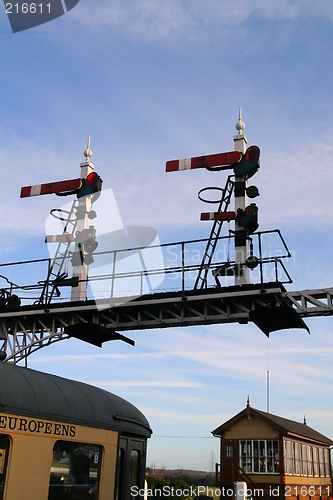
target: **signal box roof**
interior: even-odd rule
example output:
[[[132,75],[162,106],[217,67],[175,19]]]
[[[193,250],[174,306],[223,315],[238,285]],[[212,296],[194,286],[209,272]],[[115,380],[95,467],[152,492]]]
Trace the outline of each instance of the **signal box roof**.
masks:
[[[79,382],[25,368],[12,365],[4,362],[0,362],[0,412],[69,423],[118,431],[122,433],[139,435],[150,438],[152,431],[146,418],[138,409],[128,402],[121,398],[104,390]]]
[[[236,415],[211,432],[215,436],[223,436],[225,431],[229,429],[237,422],[242,419],[246,419],[250,420],[252,415],[260,419],[264,422],[270,425],[275,429],[279,431],[281,435],[293,438],[301,439],[326,445],[333,445],[333,441],[310,427],[305,423],[301,423],[278,416],[250,407],[249,402],[247,407]]]

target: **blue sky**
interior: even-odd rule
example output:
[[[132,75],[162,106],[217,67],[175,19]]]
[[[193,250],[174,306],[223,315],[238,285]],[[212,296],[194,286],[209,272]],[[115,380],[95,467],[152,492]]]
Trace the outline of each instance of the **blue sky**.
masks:
[[[289,290],[330,287],[333,283],[331,259],[332,237],[331,197],[333,149],[331,127],[333,101],[332,40],[333,6],[330,0],[279,1],[263,0],[169,0],[163,3],[156,0],[81,0],[73,10],[50,23],[12,35],[4,7],[0,12],[1,58],[2,62],[0,127],[2,171],[1,206],[2,214],[1,262],[48,257],[43,226],[50,210],[60,204],[53,196],[20,200],[20,186],[77,177],[89,133],[95,168],[104,180],[103,188],[112,188],[124,226],[145,225],[157,229],[161,243],[208,236],[210,226],[198,220],[200,212],[208,210],[197,198],[197,190],[208,185],[224,185],[226,174],[198,171],[165,174],[165,161],[232,150],[239,105],[242,109],[248,143],[261,148],[261,168],[253,179],[262,194],[258,199],[260,230],[280,228],[294,256],[288,267],[294,281]],[[253,325],[225,325],[129,333],[136,342],[135,347],[115,342],[96,348],[70,339],[31,355],[28,366],[99,385],[130,400],[146,414],[155,433],[149,444],[148,465],[208,469],[212,450],[218,457],[218,440],[210,437],[210,431],[243,408],[249,393],[252,406],[266,410],[267,338]],[[307,321],[312,335],[297,330],[273,333],[269,341],[270,409],[275,414],[302,421],[305,413],[309,425],[333,439],[332,370],[333,318],[315,318]]]

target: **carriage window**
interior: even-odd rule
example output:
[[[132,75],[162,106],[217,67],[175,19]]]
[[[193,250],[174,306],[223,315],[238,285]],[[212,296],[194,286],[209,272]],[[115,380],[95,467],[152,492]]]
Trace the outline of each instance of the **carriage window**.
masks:
[[[130,486],[138,486],[139,484],[139,462],[140,464],[139,456],[140,454],[138,450],[133,450],[131,451],[130,460]]]
[[[115,500],[118,500],[123,498],[123,483],[124,471],[124,467],[125,449],[119,447],[118,450],[117,474],[116,483]]]
[[[54,446],[50,477],[49,493],[48,500],[58,500],[62,499],[71,500],[77,500],[88,497],[94,500],[99,500],[99,489],[102,447],[95,445],[61,441],[57,441]]]
[[[8,458],[9,448],[9,441],[8,437],[1,435],[0,438],[0,500],[4,499],[3,498],[5,483],[6,474]]]

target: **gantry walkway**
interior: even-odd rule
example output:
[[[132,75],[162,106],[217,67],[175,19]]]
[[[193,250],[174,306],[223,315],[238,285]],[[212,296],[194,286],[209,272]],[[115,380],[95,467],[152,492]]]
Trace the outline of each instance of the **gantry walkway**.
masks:
[[[208,240],[194,240],[160,245],[163,256],[172,255],[172,264],[168,264],[162,269],[158,261],[155,267],[124,272],[121,267],[117,271],[117,255],[123,251],[113,252],[111,266],[113,273],[96,275],[92,278],[92,282],[108,283],[111,294],[103,298],[92,297],[88,300],[80,302],[70,302],[63,291],[76,285],[71,279],[58,281],[59,297],[55,294],[57,301],[41,303],[38,298],[31,303],[32,297],[23,299],[21,307],[0,307],[0,337],[2,341],[1,350],[6,353],[6,361],[18,363],[40,348],[70,337],[75,337],[100,347],[106,341],[118,339],[134,344],[124,333],[132,331],[186,326],[252,322],[268,336],[272,331],[284,328],[308,328],[302,319],[309,317],[333,315],[333,288],[296,291],[287,291],[285,285],[292,282],[284,267],[283,258],[292,257],[288,249],[277,257],[260,254],[256,282],[248,285],[229,286],[231,277],[220,277],[216,280],[217,271],[226,262],[215,260],[210,263],[210,271],[204,288],[193,288],[200,264],[192,264],[198,245],[204,248]],[[46,287],[42,279],[38,285],[19,287],[22,294],[37,294]],[[123,283],[129,280],[134,293],[126,295],[122,286],[122,293],[117,295],[117,283]],[[279,230],[255,233],[261,248],[261,238],[276,236],[280,238]],[[155,280],[160,274],[160,286],[153,290],[148,290],[144,283]],[[29,265],[50,266],[46,258],[39,261],[31,261]],[[7,295],[19,292],[13,282],[6,290]],[[227,243],[227,237],[220,237],[220,244]],[[135,255],[141,250],[137,248],[131,251]],[[26,268],[28,263],[18,263]],[[119,256],[119,264],[125,260]],[[228,262],[231,268],[234,262]]]

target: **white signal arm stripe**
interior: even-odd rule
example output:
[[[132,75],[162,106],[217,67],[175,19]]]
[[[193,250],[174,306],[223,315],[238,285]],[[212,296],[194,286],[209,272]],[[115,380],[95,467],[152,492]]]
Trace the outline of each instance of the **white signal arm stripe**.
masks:
[[[208,212],[210,213],[201,214],[204,215],[205,220],[215,220],[215,212]]]
[[[179,160],[179,170],[187,170],[191,169],[191,158],[187,158]]]
[[[74,240],[74,236],[73,234],[63,233],[64,234],[56,235],[47,235],[45,238],[45,243],[62,242],[71,242]]]
[[[36,196],[40,195],[41,191],[41,186],[42,186],[40,183],[39,185],[31,186],[31,191],[30,196]]]

